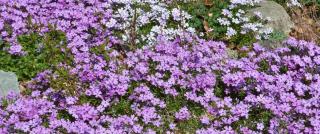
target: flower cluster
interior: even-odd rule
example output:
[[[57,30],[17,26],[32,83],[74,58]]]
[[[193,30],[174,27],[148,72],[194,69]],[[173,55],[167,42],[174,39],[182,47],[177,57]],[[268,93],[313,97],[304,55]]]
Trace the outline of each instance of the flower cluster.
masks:
[[[140,0],[82,1],[64,0],[50,1],[0,0],[0,32],[3,39],[12,44],[8,51],[13,54],[24,54],[23,49],[16,41],[17,36],[31,32],[38,32],[44,35],[52,27],[65,33],[67,37],[67,47],[70,51],[73,63],[62,63],[40,73],[28,83],[26,93],[17,95],[11,94],[0,99],[0,133],[81,133],[99,134],[104,133],[110,134],[131,133],[171,133],[180,132],[205,134],[218,133],[320,133],[320,99],[319,95],[320,83],[320,47],[312,42],[302,41],[290,38],[284,43],[284,47],[273,50],[268,50],[256,43],[252,49],[245,48],[241,50],[243,57],[232,58],[228,56],[227,47],[223,42],[209,41],[200,38],[193,34],[186,22],[190,16],[178,8],[171,8],[164,2],[153,0]],[[255,24],[249,23],[249,18],[242,17],[245,12],[236,6],[254,4],[260,0],[231,0],[232,5],[223,11],[224,18],[218,19],[222,24],[228,26],[234,23],[244,24],[241,30],[245,33],[251,30],[257,31],[262,24]],[[126,45],[133,36],[152,44],[132,51],[125,51],[113,46]],[[147,28],[149,33],[135,35],[130,33],[132,21],[136,23],[137,30]],[[172,20],[183,25],[172,28],[167,20]],[[229,26],[227,34],[231,36],[238,31]],[[231,9],[237,9],[235,17]],[[116,36],[120,30],[121,36]],[[260,17],[259,13],[255,14]]]
[[[182,33],[185,32],[194,33],[195,29],[191,28],[187,22],[191,17],[190,15],[181,9],[169,6],[175,4],[169,1],[165,2],[158,0],[129,0],[119,1],[115,0],[109,3],[107,7],[114,8],[112,17],[108,20],[103,23],[106,27],[114,31],[118,31],[122,34],[118,35],[124,43],[130,43],[134,42],[136,44],[141,43],[145,43],[149,45],[155,44],[157,36],[161,35],[169,39],[173,39],[178,36],[182,36]]]
[[[236,105],[231,107],[230,111],[223,110],[218,112],[219,116],[226,115],[230,112],[232,116],[228,118],[224,118],[216,127],[221,127],[221,123],[232,124],[239,121],[254,118],[254,116],[260,116],[252,125],[256,126],[255,130],[267,130],[268,133],[316,133],[320,131],[316,127],[315,119],[318,118],[318,105],[313,101],[318,101],[317,92],[319,84],[319,70],[318,57],[320,48],[316,44],[304,41],[301,41],[291,38],[287,41],[288,47],[280,48],[271,52],[266,50],[257,44],[254,47],[254,51],[248,53],[248,57],[237,60],[228,60],[229,73],[223,74],[222,80],[225,85],[224,92],[228,94]],[[210,133],[220,131],[215,127],[211,127],[200,131]],[[244,126],[240,129],[245,133],[252,133],[252,129]],[[232,98],[232,94],[243,94],[243,97]],[[224,131],[234,131],[227,125]],[[266,118],[268,122],[261,123]],[[311,124],[306,124],[308,122]]]
[[[193,131],[200,133],[257,133],[261,132],[276,133],[280,132],[287,133],[319,133],[319,103],[318,90],[320,86],[319,66],[320,47],[311,42],[301,41],[291,38],[286,42],[287,47],[277,49],[273,51],[267,51],[256,43],[251,51],[246,52],[248,56],[240,59],[234,59],[228,58],[225,45],[221,42],[206,41],[198,39],[168,41],[160,37],[157,44],[153,47],[139,49],[133,52],[129,52],[124,60],[116,59],[117,51],[109,52],[110,60],[106,68],[102,69],[101,75],[88,80],[88,76],[94,76],[94,71],[82,77],[82,86],[88,87],[86,92],[78,96],[67,96],[62,92],[57,92],[49,87],[51,82],[46,80],[46,76],[51,75],[50,70],[43,73],[33,80],[42,86],[31,86],[33,91],[31,96],[10,97],[2,99],[0,123],[2,133],[21,131],[35,133],[39,132],[98,133],[152,133],[167,130],[179,130],[184,131],[180,124],[192,120],[205,124]],[[195,112],[195,107],[203,109],[199,112]]]
[[[107,1],[84,1],[80,2],[76,1],[60,1],[55,2],[51,1],[38,1],[30,0],[32,1],[18,0],[0,0],[0,32],[2,39],[10,43],[11,45],[8,51],[12,54],[18,55],[23,54],[23,50],[17,40],[17,36],[34,32],[42,34],[48,32],[52,26],[55,30],[59,30],[65,32],[68,38],[68,47],[72,48],[72,52],[80,57],[87,55],[85,54],[90,46],[99,45],[103,43],[108,34],[104,28],[101,21],[109,19],[112,11],[106,8]]]
[[[291,1],[287,2],[287,6],[291,6],[289,7],[296,6],[301,7],[302,6],[300,2],[297,0],[289,0]]]
[[[190,114],[187,108],[185,107],[184,107],[180,109],[175,115],[176,118],[180,120],[186,120],[190,118]]]
[[[240,34],[246,34],[252,32],[256,34],[256,39],[268,39],[270,34],[273,32],[273,29],[269,27],[264,26],[264,22],[268,21],[271,19],[270,18],[262,16],[260,12],[254,12],[255,17],[249,17],[246,13],[246,11],[239,7],[248,6],[254,6],[261,2],[261,0],[254,0],[256,1],[248,0],[230,0],[231,4],[229,5],[227,9],[223,9],[222,12],[222,17],[218,18],[220,25],[228,27],[227,28],[226,37],[231,37]],[[256,18],[255,22],[253,19]],[[236,28],[239,27],[241,28]]]

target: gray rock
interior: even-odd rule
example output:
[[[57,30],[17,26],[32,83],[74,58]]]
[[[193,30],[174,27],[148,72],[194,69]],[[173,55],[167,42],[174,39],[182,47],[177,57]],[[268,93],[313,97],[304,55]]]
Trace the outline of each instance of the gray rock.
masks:
[[[276,30],[284,32],[285,34],[289,34],[291,32],[291,28],[295,27],[294,26],[294,23],[292,22],[290,17],[289,15],[283,7],[279,4],[273,1],[263,1],[257,5],[260,6],[250,10],[249,9],[249,14],[253,15],[253,12],[257,11],[261,13],[263,17],[269,17],[272,19],[266,25],[266,26],[274,28]]]
[[[249,16],[253,16],[255,11],[259,12],[261,13],[263,17],[269,17],[271,20],[264,26],[269,27],[270,27],[274,29],[274,31],[283,33],[284,35],[288,37],[291,30],[294,26],[294,22],[292,22],[290,17],[289,15],[283,7],[279,4],[273,1],[263,1],[257,5],[259,6],[253,9],[249,10],[248,14]],[[282,43],[278,41],[264,41],[259,43],[263,44],[262,45],[270,48],[274,48],[281,47],[282,45]]]
[[[10,90],[11,91],[18,93],[19,93],[19,85],[17,77],[14,73],[10,72],[5,72],[1,70],[0,71],[0,96],[4,96],[8,94]]]

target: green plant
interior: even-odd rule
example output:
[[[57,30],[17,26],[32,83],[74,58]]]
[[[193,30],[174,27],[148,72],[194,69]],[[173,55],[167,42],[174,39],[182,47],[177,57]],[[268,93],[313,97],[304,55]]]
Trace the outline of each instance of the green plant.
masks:
[[[221,26],[217,20],[221,15],[221,10],[227,8],[229,2],[225,1],[217,0],[212,0],[213,5],[206,5],[206,3],[201,1],[192,1],[188,3],[180,3],[182,9],[188,12],[192,17],[188,23],[197,30],[198,33],[203,32],[201,33],[206,33],[204,36],[209,39],[222,39],[224,36],[224,34],[221,34],[226,32],[226,27]],[[212,29],[212,31],[208,31],[207,27]]]
[[[241,127],[245,126],[251,129],[256,130],[256,127],[257,123],[261,122],[265,125],[263,126],[268,126],[269,123],[273,115],[271,111],[258,107],[253,107],[255,108],[251,108],[249,112],[248,118],[240,118],[240,120],[231,124],[232,128],[233,128],[238,131],[239,131]],[[267,130],[269,129],[265,128],[263,130],[264,134],[265,133],[269,132]]]
[[[122,98],[118,101],[120,102],[114,103],[114,104],[109,107],[111,108],[106,109],[105,112],[107,114],[109,114],[116,117],[116,116],[121,115],[128,114],[132,114],[133,112],[131,108],[132,101],[125,97]]]
[[[78,93],[77,88],[78,90],[78,84],[79,82],[78,77],[69,73],[69,72],[70,71],[63,67],[58,67],[54,69],[54,76],[50,77],[50,87],[57,91],[62,91],[69,95],[77,95]]]
[[[217,19],[223,17],[222,12],[223,9],[227,9],[230,4],[230,1],[212,0],[208,0],[207,3],[203,1],[194,1],[187,3],[180,3],[182,9],[188,12],[192,17],[189,22],[188,22],[190,26],[195,28],[198,35],[202,32],[205,39],[221,40],[227,42],[229,48],[235,49],[239,49],[243,46],[249,46],[253,43],[258,41],[255,37],[255,33],[251,32],[244,34],[239,33],[229,38],[226,35],[228,27],[232,27],[235,31],[241,31],[242,27],[242,23],[238,24],[233,24],[233,23],[229,26],[222,26]],[[235,8],[230,11],[234,14],[237,14],[238,9],[245,10],[251,9],[252,7],[247,5],[243,5]],[[250,18],[250,22],[260,22],[261,20],[256,17]]]
[[[273,31],[275,32],[271,33],[269,40],[275,42],[280,42],[286,39],[287,37],[287,36],[284,32],[280,31]]]
[[[270,66],[267,60],[265,59],[263,60],[262,61],[258,63],[259,69],[259,71],[264,72],[268,72],[268,71],[270,68]]]
[[[26,54],[22,56],[18,56],[9,54],[6,50],[10,44],[1,40],[0,41],[0,69],[6,71],[15,72],[18,77],[19,81],[24,81],[29,80],[34,77],[37,73],[50,68],[58,64],[63,61],[67,62],[71,62],[72,56],[66,55],[66,53],[62,52],[61,49],[65,49],[67,52],[66,43],[66,36],[60,31],[52,30],[43,36],[36,33],[32,33],[19,36],[17,40],[23,46],[23,50]]]
[[[37,48],[40,43],[42,39],[42,37],[37,34],[33,33],[32,34],[19,36],[18,39],[19,43],[22,45],[24,50],[27,54],[24,56],[17,56],[11,55],[7,52],[4,49],[10,44],[4,43],[0,44],[0,49],[2,49],[2,51],[0,51],[0,68],[1,70],[14,72],[17,74],[19,80],[25,80],[30,79],[36,75],[39,72],[49,67],[49,66],[46,62],[45,56],[40,53],[37,49]]]

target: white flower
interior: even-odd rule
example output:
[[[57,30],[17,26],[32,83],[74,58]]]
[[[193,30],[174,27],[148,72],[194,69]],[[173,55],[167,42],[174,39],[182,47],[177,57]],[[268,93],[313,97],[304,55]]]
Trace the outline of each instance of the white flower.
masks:
[[[270,27],[265,27],[267,28],[263,28],[259,30],[260,35],[262,35],[264,39],[268,39],[270,36],[270,35],[273,31],[274,30]]]
[[[141,16],[139,16],[138,19],[141,25],[144,25],[148,23],[149,18],[147,16],[143,15]]]
[[[236,24],[239,24],[240,22],[240,20],[236,18],[232,18],[232,22]]]
[[[259,30],[259,27],[260,29],[263,25],[260,23],[247,23],[243,25],[242,26],[243,30],[249,30],[254,31],[254,32]]]
[[[245,22],[249,22],[249,18],[247,17],[241,17],[241,20]]]
[[[117,22],[114,18],[111,18],[105,25],[109,28],[115,27],[115,26]]]
[[[249,5],[253,6],[258,3],[262,1],[263,0],[233,0],[229,1],[233,4],[238,5]]]
[[[119,12],[120,17],[125,19],[129,17],[129,15],[128,11],[123,8],[119,8],[121,9],[118,9],[118,14]]]
[[[138,16],[137,21],[136,30],[138,30],[144,26],[151,24],[152,28],[150,32],[143,35],[138,35],[137,39],[140,41],[145,41],[149,44],[155,44],[158,35],[162,35],[166,37],[163,38],[172,39],[178,35],[182,32],[195,32],[194,28],[191,28],[187,22],[192,16],[178,8],[170,9],[168,7],[168,1],[152,0],[111,0],[110,4],[105,5],[112,10],[111,5],[118,5],[121,7],[118,9],[113,11],[113,15],[109,21],[110,22],[103,23],[109,28],[115,28],[124,32],[121,36],[124,42],[129,41],[131,34],[130,36],[131,30],[130,32],[131,23],[134,17],[132,16],[136,13]],[[178,28],[174,29],[169,29],[168,27],[169,19],[172,15],[177,24]],[[140,7],[147,7],[150,9],[142,8]],[[134,6],[138,4],[140,6]],[[152,23],[158,24],[157,25],[152,24]],[[183,28],[185,30],[180,30]]]
[[[259,33],[263,34],[266,34],[267,35],[272,33],[273,31],[274,30],[270,27],[265,28],[260,30],[261,32]]]
[[[258,123],[257,126],[258,131],[259,130],[263,130],[264,128],[264,124],[262,123]]]
[[[201,31],[199,34],[200,37],[203,37],[204,35],[203,31],[202,33]]]
[[[230,22],[225,18],[219,18],[217,19],[220,24],[222,25],[229,26],[230,24]]]
[[[237,33],[233,28],[229,27],[228,26],[226,35],[229,37],[230,37],[237,34]]]
[[[261,36],[259,35],[255,35],[255,37],[257,40],[261,40]]]
[[[235,16],[240,18],[241,16],[241,14],[240,13],[236,13],[236,15]]]
[[[238,13],[243,14],[245,13],[245,11],[241,9],[240,10],[239,8]]]
[[[261,13],[262,12],[256,11],[254,13],[259,19],[263,19],[263,17]]]
[[[296,6],[301,7],[302,5],[297,1],[299,0],[289,0],[291,1],[287,3],[287,6],[292,7],[292,6]]]
[[[191,33],[195,33],[196,31],[194,28],[190,27],[186,29],[188,30],[187,31]]]
[[[181,17],[180,19],[181,15],[180,10],[176,8],[173,8],[171,12],[172,12],[173,19],[177,21],[181,20]]]
[[[228,17],[231,18],[232,18],[232,14],[231,11],[227,10],[228,9],[223,9],[222,12],[223,15]]]

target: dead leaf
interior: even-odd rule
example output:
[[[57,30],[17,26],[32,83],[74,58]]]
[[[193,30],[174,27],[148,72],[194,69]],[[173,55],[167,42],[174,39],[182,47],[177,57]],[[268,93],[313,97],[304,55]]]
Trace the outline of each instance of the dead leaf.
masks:
[[[213,4],[214,3],[210,0],[205,0],[205,5],[208,6],[212,6]]]
[[[208,32],[210,29],[208,22],[205,20],[203,20],[203,23],[205,31]]]

